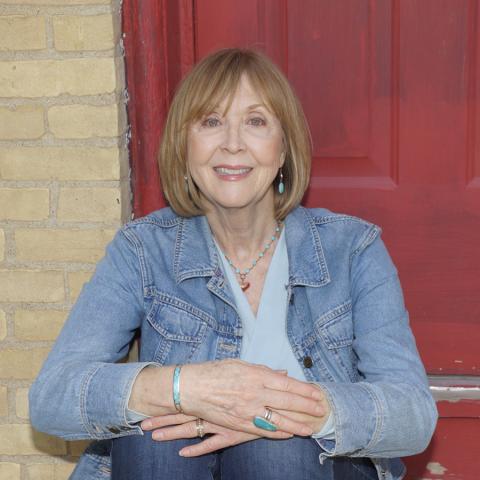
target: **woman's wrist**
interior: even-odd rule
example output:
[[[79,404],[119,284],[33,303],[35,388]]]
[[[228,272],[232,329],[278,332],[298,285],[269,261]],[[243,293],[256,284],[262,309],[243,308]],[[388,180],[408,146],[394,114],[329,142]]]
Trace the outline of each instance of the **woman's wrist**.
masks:
[[[173,413],[177,413],[173,401],[173,387],[172,380],[175,366],[152,366],[147,367],[139,373],[132,388],[132,392],[128,404],[128,409],[139,411],[150,416],[159,416]]]

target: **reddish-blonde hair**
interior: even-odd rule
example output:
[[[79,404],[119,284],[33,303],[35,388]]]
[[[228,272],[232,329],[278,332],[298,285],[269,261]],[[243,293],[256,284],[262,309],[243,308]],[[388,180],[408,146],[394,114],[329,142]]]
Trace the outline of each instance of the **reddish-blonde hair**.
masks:
[[[287,79],[268,57],[261,53],[248,49],[229,48],[217,51],[201,60],[182,81],[175,95],[168,114],[163,134],[158,158],[163,192],[170,205],[177,214],[188,217],[205,213],[200,192],[187,172],[187,143],[188,129],[190,125],[212,111],[223,99],[227,99],[227,110],[231,104],[241,78],[245,74],[255,90],[261,97],[266,106],[278,119],[282,127],[286,152],[284,164],[282,168],[286,193],[280,195],[275,188],[275,215],[277,219],[284,219],[288,213],[300,203],[309,183],[311,160],[311,141],[308,127],[301,105]],[[187,175],[188,189],[185,185],[185,175]]]

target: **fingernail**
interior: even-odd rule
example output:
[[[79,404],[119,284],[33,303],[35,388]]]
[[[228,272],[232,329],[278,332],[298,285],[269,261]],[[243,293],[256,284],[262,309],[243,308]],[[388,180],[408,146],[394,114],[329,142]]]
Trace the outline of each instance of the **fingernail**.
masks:
[[[152,438],[155,440],[159,440],[163,438],[164,437],[164,433],[162,432],[156,432],[152,434]]]
[[[150,420],[146,420],[141,423],[142,429],[148,429],[152,427],[152,422]]]
[[[185,452],[186,453],[183,449],[178,452],[179,456],[183,456],[181,457],[185,456]]]

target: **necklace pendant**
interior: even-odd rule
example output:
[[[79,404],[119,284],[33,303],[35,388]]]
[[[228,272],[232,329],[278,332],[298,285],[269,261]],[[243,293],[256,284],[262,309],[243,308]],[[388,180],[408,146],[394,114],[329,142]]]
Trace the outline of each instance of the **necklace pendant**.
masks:
[[[243,282],[240,284],[241,290],[245,292],[250,286],[250,282]]]

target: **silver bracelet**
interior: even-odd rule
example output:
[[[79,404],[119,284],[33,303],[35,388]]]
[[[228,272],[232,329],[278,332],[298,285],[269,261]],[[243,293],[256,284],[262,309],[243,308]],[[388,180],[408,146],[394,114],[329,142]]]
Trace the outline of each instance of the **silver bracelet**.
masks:
[[[176,365],[173,375],[173,400],[175,408],[179,413],[183,413],[180,400],[180,376],[182,365]]]

